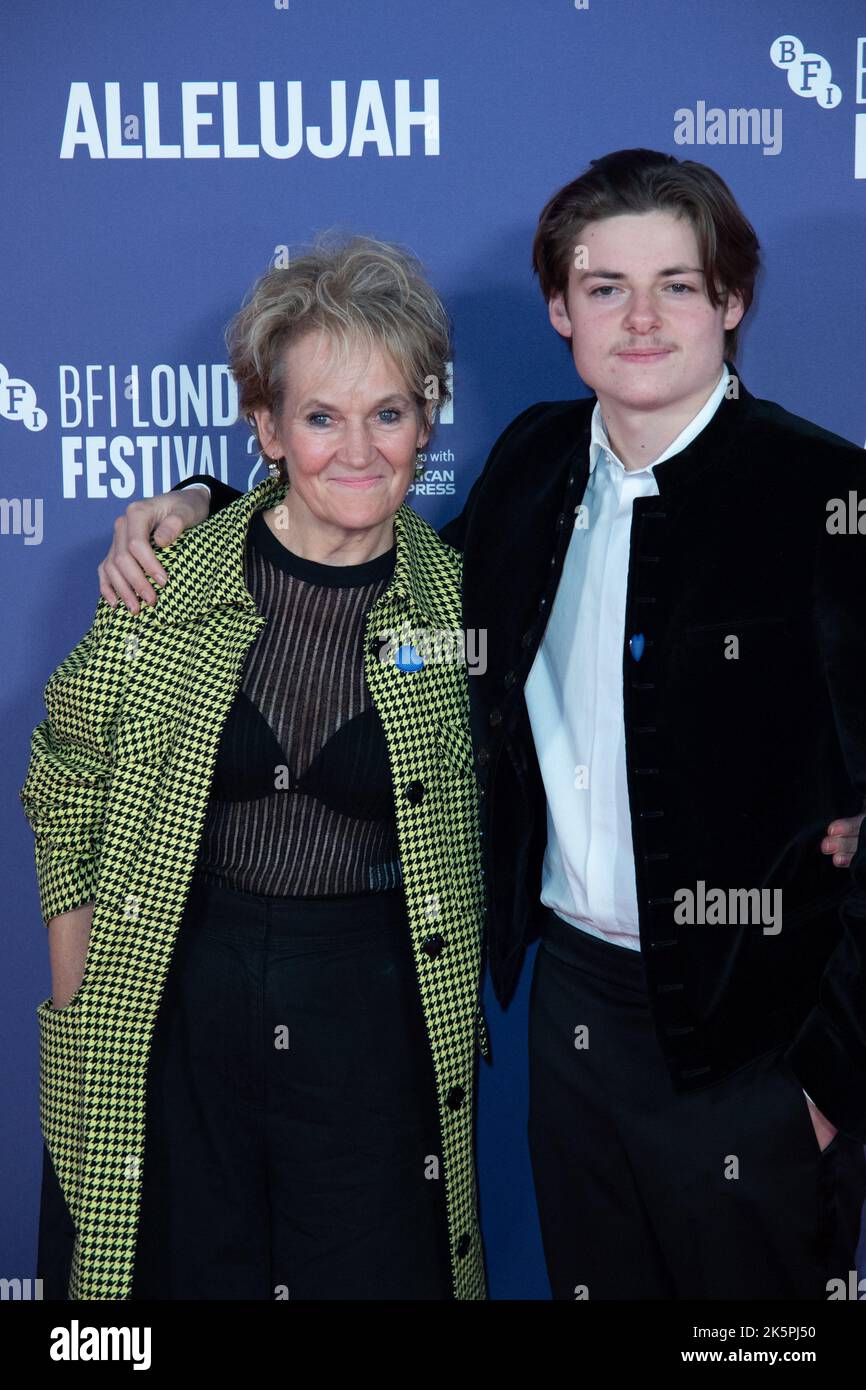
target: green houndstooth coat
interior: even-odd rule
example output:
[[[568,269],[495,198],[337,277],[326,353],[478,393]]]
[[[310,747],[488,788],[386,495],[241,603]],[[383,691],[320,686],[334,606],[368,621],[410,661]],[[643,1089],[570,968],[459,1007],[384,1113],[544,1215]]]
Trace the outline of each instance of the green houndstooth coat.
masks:
[[[68,1296],[82,1299],[128,1299],[132,1282],[143,1159],[146,1070],[157,1011],[198,850],[221,730],[241,678],[245,654],[264,624],[243,581],[243,550],[251,514],[283,500],[287,485],[271,477],[158,554],[169,579],[155,606],[143,605],[137,615],[99,599],[92,628],[50,676],[44,691],[48,717],[33,730],[28,771],[20,795],[35,836],[36,864],[43,920],[91,901],[95,904],[83,979],[70,1003],[58,1011],[48,998],[40,1004],[40,1125],[77,1233]],[[473,1125],[477,1051],[489,1049],[478,995],[484,904],[465,667],[457,662],[427,662],[421,671],[406,671],[380,657],[384,634],[460,628],[461,557],[404,503],[395,515],[396,565],[391,582],[368,616],[365,647],[366,680],[385,729],[393,778],[397,827],[419,990],[436,1075],[454,1297],[486,1298],[473,1157]]]

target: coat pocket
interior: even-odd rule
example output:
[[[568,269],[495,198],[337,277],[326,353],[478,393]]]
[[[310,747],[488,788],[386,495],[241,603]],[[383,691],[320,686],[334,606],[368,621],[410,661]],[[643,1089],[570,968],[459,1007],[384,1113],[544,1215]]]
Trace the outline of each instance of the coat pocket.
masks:
[[[122,715],[118,727],[113,750],[115,761],[157,767],[163,765],[173,749],[177,735],[176,721],[161,715],[140,715],[127,713]]]
[[[679,674],[687,681],[691,675],[703,688],[683,690],[683,696],[692,701],[714,696],[718,708],[727,708],[730,718],[743,719],[753,707],[756,713],[763,709],[765,720],[789,683],[799,683],[806,652],[802,634],[793,629],[786,618],[779,617],[733,618],[729,620],[685,628],[679,650],[684,669]],[[713,691],[706,689],[709,681]]]
[[[790,633],[787,618],[778,616],[766,617],[752,616],[689,626],[684,629],[684,636],[688,645],[694,647],[717,646],[721,649],[729,637],[742,638],[750,647],[759,648],[763,644],[772,644],[786,639]]]
[[[84,986],[83,982],[64,1008],[54,1009],[49,997],[36,1008],[40,1039],[40,1088],[39,1099],[40,1127],[71,1217],[76,1222],[79,1205],[79,1172],[83,1144],[82,1023],[80,1005]]]
[[[474,777],[474,767],[471,738],[468,729],[451,723],[440,717],[437,721],[436,738],[437,753],[446,767],[459,775]]]

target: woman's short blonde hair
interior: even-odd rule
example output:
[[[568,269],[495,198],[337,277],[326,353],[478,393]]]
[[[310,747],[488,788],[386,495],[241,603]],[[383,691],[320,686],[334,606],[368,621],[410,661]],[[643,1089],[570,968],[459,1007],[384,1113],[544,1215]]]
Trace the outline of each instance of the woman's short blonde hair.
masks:
[[[286,348],[310,331],[322,330],[332,339],[338,358],[360,344],[385,350],[396,363],[420,412],[428,406],[431,423],[438,408],[451,397],[446,368],[450,353],[450,326],[447,313],[416,256],[396,245],[361,236],[333,241],[330,233],[285,267],[269,270],[255,283],[243,306],[227,325],[225,334],[231,370],[239,390],[239,413],[247,419],[261,447],[252,411],[267,407],[279,422],[286,389],[283,366]]]

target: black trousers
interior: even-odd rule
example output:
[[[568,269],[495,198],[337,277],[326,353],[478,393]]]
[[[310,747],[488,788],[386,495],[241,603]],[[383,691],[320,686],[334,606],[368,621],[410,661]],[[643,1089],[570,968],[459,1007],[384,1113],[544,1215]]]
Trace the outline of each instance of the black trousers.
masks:
[[[440,1144],[432,1060],[421,1009],[402,892],[316,900],[279,899],[228,891],[196,875],[163,991],[149,1063],[143,1188],[132,1299],[403,1299],[449,1299],[451,1291],[442,1181],[432,1177]],[[39,1251],[45,1297],[65,1297],[73,1228],[46,1155]]]
[[[530,997],[530,1149],[548,1273],[555,1299],[827,1299],[827,1280],[855,1271],[860,1218],[866,1191],[866,1160],[861,1142],[840,1134],[821,1152],[800,1085],[777,1049],[702,1091],[676,1093],[650,1017],[641,953],[587,935],[550,912],[536,957]]]

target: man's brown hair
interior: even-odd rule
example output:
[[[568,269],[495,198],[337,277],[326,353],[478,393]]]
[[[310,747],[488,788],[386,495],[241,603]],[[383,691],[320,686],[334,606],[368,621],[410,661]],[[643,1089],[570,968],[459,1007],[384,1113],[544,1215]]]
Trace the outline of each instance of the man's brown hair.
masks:
[[[638,148],[617,151],[591,161],[587,171],[553,195],[541,213],[533,244],[532,264],[547,302],[558,293],[565,295],[577,245],[587,223],[622,214],[637,214],[658,210],[688,218],[694,228],[708,300],[715,309],[724,303],[726,294],[737,289],[742,295],[745,316],[753,299],[755,280],[760,265],[758,237],[723,179],[710,166],[647,149]],[[725,358],[735,360],[739,325],[725,332]]]

